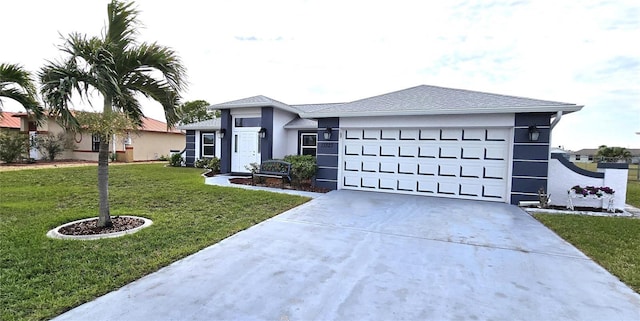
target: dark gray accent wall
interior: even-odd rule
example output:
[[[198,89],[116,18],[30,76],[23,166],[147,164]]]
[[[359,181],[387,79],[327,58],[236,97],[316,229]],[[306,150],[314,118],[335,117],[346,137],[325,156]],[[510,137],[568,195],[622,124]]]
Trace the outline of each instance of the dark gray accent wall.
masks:
[[[261,107],[261,126],[267,130],[266,138],[261,139],[261,161],[271,160],[273,156],[273,141],[274,137],[273,133],[273,129],[274,107]]]
[[[550,124],[551,114],[547,113],[520,113],[515,115],[513,147],[512,182],[510,200],[511,204],[517,204],[521,201],[534,201],[538,200],[538,189],[543,188],[546,192],[547,186],[550,134]],[[538,141],[529,141],[529,126],[535,126],[540,133]]]
[[[316,173],[316,185],[319,187],[331,189],[337,189],[338,179],[338,156],[339,134],[339,118],[322,118],[318,120],[318,127],[317,131],[318,137],[317,161],[318,169]],[[324,134],[327,128],[331,128],[332,135],[328,140],[324,138]]]
[[[598,163],[596,168],[600,168],[605,169],[605,168],[612,169],[629,169],[629,164],[625,163]]]
[[[197,147],[195,145],[196,130],[187,130],[186,133],[186,139],[185,158],[185,162],[186,166],[192,167],[194,166],[195,158],[195,152]]]
[[[232,132],[232,118],[229,109],[221,109],[221,129],[225,130],[226,132],[224,136],[221,140],[221,156],[220,154],[221,173],[231,173],[231,145],[233,133]]]

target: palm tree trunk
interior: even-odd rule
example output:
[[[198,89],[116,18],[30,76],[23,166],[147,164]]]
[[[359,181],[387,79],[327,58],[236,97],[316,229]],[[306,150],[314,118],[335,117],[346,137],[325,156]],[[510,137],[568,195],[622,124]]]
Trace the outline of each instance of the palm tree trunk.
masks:
[[[113,225],[111,219],[108,192],[108,183],[109,179],[108,174],[109,148],[109,140],[101,138],[99,147],[98,168],[98,180],[99,202],[99,217],[97,225],[99,227],[109,227]]]
[[[102,133],[100,139],[98,161],[98,180],[99,202],[99,217],[97,227],[111,227],[113,224],[111,220],[110,211],[108,190],[109,180],[108,170],[109,154],[109,135]],[[109,97],[105,97],[104,103],[103,116],[112,112],[112,105]]]

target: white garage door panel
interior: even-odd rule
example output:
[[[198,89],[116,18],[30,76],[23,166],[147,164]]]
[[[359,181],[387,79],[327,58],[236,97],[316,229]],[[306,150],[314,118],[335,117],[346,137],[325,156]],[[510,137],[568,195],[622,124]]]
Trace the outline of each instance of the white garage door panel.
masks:
[[[509,147],[510,128],[473,128],[469,129],[457,128],[410,128],[408,129],[345,129],[342,155],[341,188],[351,189],[374,190],[389,192],[484,200],[505,201],[507,196]]]

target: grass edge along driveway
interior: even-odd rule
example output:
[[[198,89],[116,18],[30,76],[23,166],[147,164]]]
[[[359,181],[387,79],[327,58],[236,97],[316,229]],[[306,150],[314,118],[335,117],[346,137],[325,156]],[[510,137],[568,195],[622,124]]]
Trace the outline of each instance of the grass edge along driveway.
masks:
[[[587,216],[567,214],[563,215],[547,214],[537,214],[533,216],[557,234],[562,238],[576,247],[604,268],[617,277],[624,283],[640,295],[640,219],[621,217],[609,217]]]
[[[110,195],[112,215],[134,215],[146,217],[155,221],[152,226],[132,235],[118,238],[89,241],[51,240],[44,235],[48,230],[64,223],[78,219],[97,216],[98,197],[97,190],[97,175],[95,166],[0,172],[0,320],[40,320],[49,319],[67,310],[114,290],[245,229],[307,201],[305,197],[204,185],[199,169],[166,167],[162,164],[110,166]]]

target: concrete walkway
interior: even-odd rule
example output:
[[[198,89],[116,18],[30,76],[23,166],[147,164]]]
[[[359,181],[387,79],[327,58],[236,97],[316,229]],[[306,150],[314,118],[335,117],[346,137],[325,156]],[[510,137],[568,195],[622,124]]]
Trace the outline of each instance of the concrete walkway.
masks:
[[[113,292],[61,315],[56,320],[415,320],[640,320],[640,296],[569,244],[561,239],[519,208],[505,204],[340,190],[329,193],[244,231]]]
[[[294,195],[304,196],[306,197],[313,198],[320,197],[326,193],[322,193],[303,191],[288,189],[280,189],[268,187],[246,185],[240,184],[233,184],[229,182],[229,178],[230,179],[242,176],[217,175],[212,177],[207,177],[203,175],[205,178],[205,185],[212,185],[239,188],[253,190],[257,190]]]

